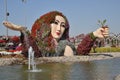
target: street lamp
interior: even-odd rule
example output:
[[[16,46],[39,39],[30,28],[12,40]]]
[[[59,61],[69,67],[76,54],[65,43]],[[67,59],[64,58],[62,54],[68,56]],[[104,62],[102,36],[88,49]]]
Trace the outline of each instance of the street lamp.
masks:
[[[7,21],[8,20],[9,12],[7,12],[7,0],[3,0],[5,1],[5,20]],[[6,28],[6,36],[8,36],[8,28]]]

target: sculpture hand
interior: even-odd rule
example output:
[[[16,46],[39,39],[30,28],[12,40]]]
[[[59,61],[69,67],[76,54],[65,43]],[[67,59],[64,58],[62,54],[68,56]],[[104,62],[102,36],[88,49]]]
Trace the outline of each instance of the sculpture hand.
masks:
[[[104,38],[109,36],[109,28],[106,26],[102,26],[104,27],[99,28],[95,31],[93,32],[94,36],[100,38]]]

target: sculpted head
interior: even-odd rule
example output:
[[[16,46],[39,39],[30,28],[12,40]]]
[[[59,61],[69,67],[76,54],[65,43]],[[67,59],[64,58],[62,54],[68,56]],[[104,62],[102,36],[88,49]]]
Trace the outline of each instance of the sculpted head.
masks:
[[[42,37],[47,37],[51,36],[51,37],[59,40],[60,39],[65,39],[69,38],[69,24],[67,18],[60,12],[56,11],[52,11],[43,15],[38,19],[36,20],[32,27],[31,34],[33,37],[39,36]]]

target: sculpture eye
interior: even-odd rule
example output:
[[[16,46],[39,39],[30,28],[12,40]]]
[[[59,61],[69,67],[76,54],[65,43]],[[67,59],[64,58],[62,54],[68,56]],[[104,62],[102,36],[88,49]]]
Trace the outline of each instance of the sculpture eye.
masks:
[[[52,22],[57,25],[58,25],[58,22],[56,21]]]
[[[64,24],[60,24],[62,25],[60,26],[65,28],[65,25]]]

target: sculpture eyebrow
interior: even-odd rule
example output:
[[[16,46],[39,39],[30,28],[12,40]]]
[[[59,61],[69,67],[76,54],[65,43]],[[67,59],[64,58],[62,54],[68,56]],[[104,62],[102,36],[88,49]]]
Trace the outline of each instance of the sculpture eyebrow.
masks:
[[[59,23],[61,21],[58,20],[54,20],[57,21]],[[61,22],[61,24],[65,24],[65,22]]]
[[[60,22],[59,20],[55,20],[55,21]]]
[[[65,22],[62,22],[60,23],[65,25]]]

